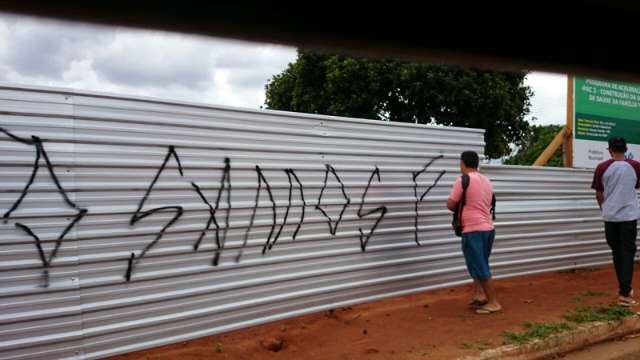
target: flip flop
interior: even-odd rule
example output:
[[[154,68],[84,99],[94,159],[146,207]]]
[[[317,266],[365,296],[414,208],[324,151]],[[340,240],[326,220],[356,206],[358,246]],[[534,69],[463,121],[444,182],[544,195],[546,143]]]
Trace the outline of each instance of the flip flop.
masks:
[[[625,307],[630,307],[638,305],[638,303],[636,300],[632,299],[625,299],[619,298],[618,301],[618,305]]]
[[[501,311],[502,309],[501,307],[496,309],[493,309],[486,306],[486,304],[476,309],[475,310],[476,314],[479,314],[484,315],[496,313]]]
[[[479,308],[487,304],[489,302],[486,300],[481,300],[473,299],[469,302],[469,306],[474,309]]]

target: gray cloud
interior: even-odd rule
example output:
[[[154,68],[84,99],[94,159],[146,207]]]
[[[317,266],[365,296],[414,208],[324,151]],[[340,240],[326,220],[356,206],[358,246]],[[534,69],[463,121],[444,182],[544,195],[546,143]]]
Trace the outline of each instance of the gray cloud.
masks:
[[[260,69],[241,71],[231,72],[229,76],[229,81],[235,86],[246,88],[251,88],[257,84],[263,87],[270,79],[274,75],[283,69],[271,68],[264,69]]]
[[[295,59],[295,49],[286,47],[226,40],[163,32],[84,25],[0,14],[0,81],[25,84],[58,86],[100,91],[238,106],[259,107],[264,101],[264,85],[271,76],[283,70],[287,64]]]
[[[2,61],[4,65],[25,76],[33,76],[61,78],[62,73],[70,61],[82,59],[87,56],[87,52],[109,41],[112,36],[111,32],[106,31],[102,28],[83,25],[75,25],[71,27],[64,23],[60,22],[10,16],[5,21],[6,33],[2,40],[11,51],[7,51]]]
[[[98,74],[115,83],[122,83],[135,86],[164,86],[174,84],[178,84],[199,89],[206,87],[211,81],[211,77],[214,70],[212,47],[210,43],[197,38],[173,34],[146,32],[118,32],[113,42],[96,52],[93,65]]]
[[[248,48],[240,43],[232,43],[228,42],[225,47],[224,56],[216,57],[216,66],[231,69],[240,69],[252,67],[268,67],[274,64],[285,65],[294,60],[295,56],[294,50],[284,52],[275,50],[277,48],[272,48],[258,47]]]
[[[530,115],[537,118],[536,124],[544,125],[551,124],[563,125],[566,121],[566,102],[567,90],[566,75],[555,74],[551,73],[533,72],[526,77],[526,83],[534,90],[534,95],[531,100],[532,106]]]

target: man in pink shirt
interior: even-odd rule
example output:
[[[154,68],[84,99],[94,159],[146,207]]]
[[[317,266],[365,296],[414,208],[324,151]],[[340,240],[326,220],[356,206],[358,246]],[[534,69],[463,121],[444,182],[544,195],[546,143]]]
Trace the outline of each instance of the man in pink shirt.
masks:
[[[478,314],[488,314],[500,311],[502,308],[495,295],[495,291],[492,282],[489,264],[489,258],[495,236],[495,232],[493,224],[493,188],[489,179],[478,171],[479,163],[479,155],[472,151],[466,151],[461,154],[460,168],[463,176],[468,176],[469,181],[465,196],[464,206],[461,210],[462,236],[462,249],[468,270],[474,281],[475,291],[470,304]],[[462,177],[458,177],[455,182],[446,206],[452,211],[458,209],[463,193]]]

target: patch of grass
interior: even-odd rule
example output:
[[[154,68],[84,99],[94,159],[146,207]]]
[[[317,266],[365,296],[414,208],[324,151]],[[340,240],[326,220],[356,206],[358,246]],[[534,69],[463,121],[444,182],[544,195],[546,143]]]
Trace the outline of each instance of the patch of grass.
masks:
[[[572,325],[566,322],[546,323],[536,323],[526,322],[523,326],[527,329],[523,332],[503,332],[503,336],[507,343],[518,344],[524,344],[536,339],[545,339],[552,335],[573,329]]]
[[[528,343],[536,339],[545,339],[557,334],[574,329],[575,325],[591,322],[612,322],[621,320],[626,317],[636,315],[630,308],[613,303],[606,306],[588,306],[580,305],[572,312],[567,313],[564,318],[567,322],[534,323],[528,322],[524,323],[525,331],[519,332],[503,332],[502,335],[505,339],[505,343],[516,344],[520,345]],[[584,301],[584,296],[608,296],[607,293],[587,290],[580,296],[574,297],[573,302],[580,302]],[[541,343],[536,345],[542,346]]]
[[[218,342],[217,341],[214,345],[214,348],[215,352],[220,353],[222,353],[224,351],[222,343]]]
[[[573,303],[583,303],[585,299],[585,297],[599,297],[608,296],[608,294],[604,292],[594,291],[591,290],[587,290],[581,294],[573,297],[571,301]]]
[[[611,322],[620,320],[628,316],[634,315],[633,311],[626,307],[621,306],[617,304],[611,304],[607,306],[599,306],[595,307],[591,306],[578,306],[575,311],[563,316],[566,320],[580,324],[582,323],[602,321]]]
[[[474,345],[469,343],[464,343],[460,346],[464,349],[471,350],[469,349],[474,349]]]

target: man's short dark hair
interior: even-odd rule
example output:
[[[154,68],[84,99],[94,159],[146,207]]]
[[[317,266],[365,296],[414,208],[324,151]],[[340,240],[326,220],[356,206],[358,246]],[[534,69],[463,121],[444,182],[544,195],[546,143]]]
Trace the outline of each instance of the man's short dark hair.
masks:
[[[626,140],[622,137],[617,136],[619,137],[611,137],[608,141],[608,145],[610,150],[615,153],[626,153],[627,149],[627,147]]]
[[[465,166],[469,168],[477,169],[479,165],[479,157],[477,153],[473,151],[466,151],[461,154],[461,159]]]

